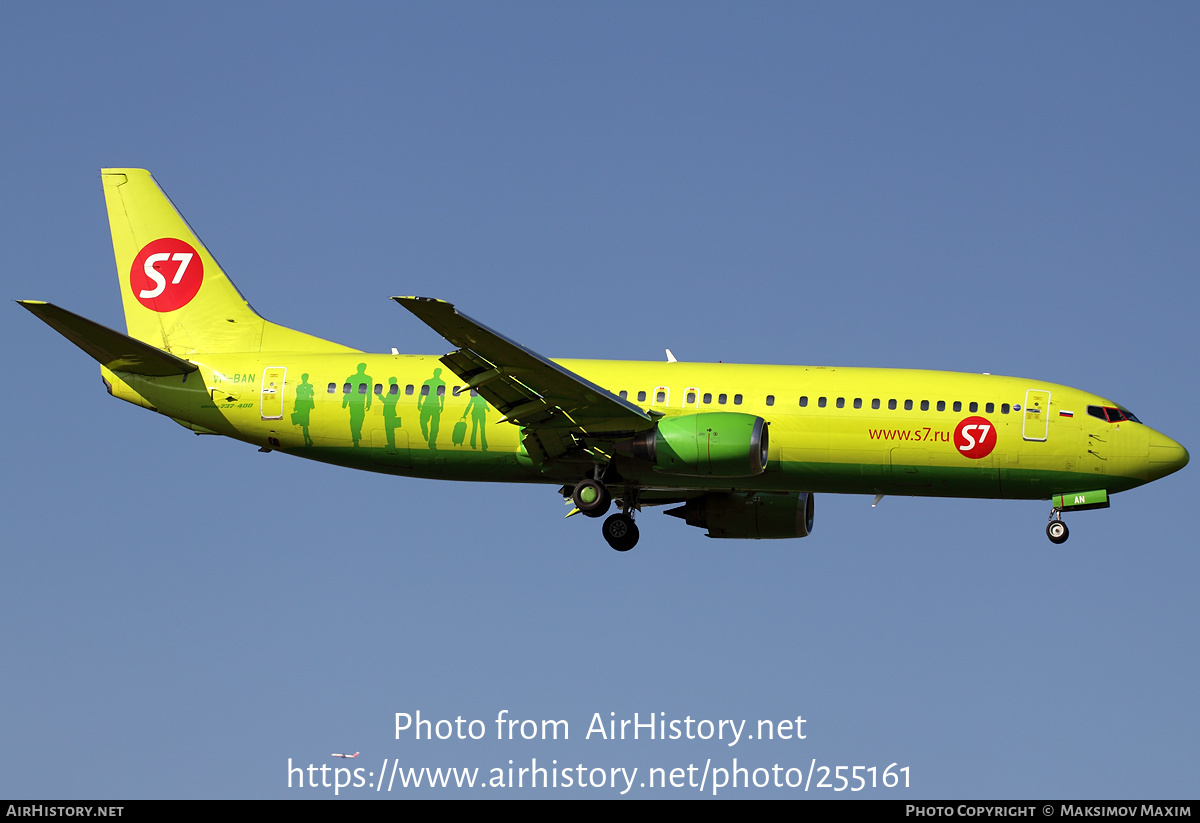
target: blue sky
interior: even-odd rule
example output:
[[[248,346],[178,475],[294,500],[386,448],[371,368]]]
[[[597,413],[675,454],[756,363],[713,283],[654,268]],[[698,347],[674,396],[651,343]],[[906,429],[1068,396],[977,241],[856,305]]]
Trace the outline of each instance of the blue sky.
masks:
[[[123,327],[98,170],[107,166],[148,167],[251,302],[269,319],[363,349],[442,354],[448,345],[387,296],[436,295],[546,356],[689,360],[931,368],[1024,375],[1110,396],[1195,451],[1186,419],[1196,404],[1198,22],[1194,4],[1087,4],[364,4],[8,5],[1,8],[0,112],[9,197],[0,198],[7,297],[45,299],[112,326]],[[815,533],[802,541],[716,541],[657,511],[641,516],[642,543],[626,556],[609,551],[592,522],[568,519],[553,488],[454,484],[355,473],[192,434],[163,418],[106,397],[94,362],[12,303],[0,331],[11,375],[1,489],[7,530],[0,583],[0,797],[328,797],[332,790],[287,788],[287,764],[333,763],[329,752],[362,750],[357,766],[498,767],[548,763],[590,768],[765,767],[910,766],[912,787],[882,797],[1194,797],[1198,762],[1196,542],[1188,523],[1195,469],[1116,497],[1111,509],[1071,515],[1072,540],[1056,548],[1043,535],[1048,503],[1020,502],[818,496]],[[757,720],[805,717],[804,741],[585,741],[592,716]],[[395,712],[435,719],[567,719],[570,741],[397,741]],[[608,788],[506,791],[501,796],[610,797]],[[805,796],[767,788],[726,790],[721,797]],[[692,797],[698,790],[633,788],[633,796]]]

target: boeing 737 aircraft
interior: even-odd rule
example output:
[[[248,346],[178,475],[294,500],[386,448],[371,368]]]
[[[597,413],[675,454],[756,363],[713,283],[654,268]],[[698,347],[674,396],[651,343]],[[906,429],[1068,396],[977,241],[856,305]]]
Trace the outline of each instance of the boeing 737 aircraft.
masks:
[[[443,356],[370,354],[271,323],[256,314],[145,169],[105,169],[102,173],[127,335],[40,300],[19,302],[99,362],[109,394],[164,415],[198,434],[221,434],[269,450],[375,472],[431,478],[552,484],[578,513],[603,520],[603,536],[616,551],[629,551],[639,539],[633,513],[656,504],[715,538],[795,538],[811,533],[815,492],[896,495],[1051,500],[1047,536],[1057,544],[1069,537],[1062,512],[1108,507],[1110,496],[1165,476],[1186,466],[1190,455],[1180,444],[1141,423],[1128,408],[1103,397],[1041,380],[935,371],[823,367],[547,359],[461,313],[450,303],[423,297],[392,298],[447,339],[455,350]]]

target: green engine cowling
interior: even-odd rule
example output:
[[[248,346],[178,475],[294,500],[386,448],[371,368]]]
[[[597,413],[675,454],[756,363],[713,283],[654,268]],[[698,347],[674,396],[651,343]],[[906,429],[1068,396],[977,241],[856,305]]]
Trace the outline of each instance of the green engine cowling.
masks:
[[[814,496],[810,493],[760,493],[742,494],[710,493],[690,500],[683,506],[668,510],[664,513],[686,520],[688,525],[708,529],[707,537],[745,539],[776,539],[805,537],[811,533],[814,519]]]
[[[766,467],[769,441],[767,424],[761,417],[735,412],[715,412],[667,417],[659,420],[655,428],[617,445],[616,453],[650,462],[658,472],[680,475],[724,477],[747,477],[762,473]]]

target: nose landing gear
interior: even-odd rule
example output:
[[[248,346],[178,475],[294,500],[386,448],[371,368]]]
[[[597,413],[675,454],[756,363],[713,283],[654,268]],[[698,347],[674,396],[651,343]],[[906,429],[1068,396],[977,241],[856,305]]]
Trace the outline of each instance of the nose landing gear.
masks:
[[[1104,489],[1056,494],[1051,497],[1052,509],[1046,531],[1049,539],[1056,544],[1064,543],[1068,539],[1069,533],[1061,518],[1063,512],[1072,511],[1081,511],[1108,508],[1110,504],[1108,491]]]
[[[1046,529],[1047,536],[1052,543],[1059,544],[1065,543],[1069,536],[1069,531],[1066,524],[1061,520],[1061,510],[1056,508],[1052,511],[1049,522]]]

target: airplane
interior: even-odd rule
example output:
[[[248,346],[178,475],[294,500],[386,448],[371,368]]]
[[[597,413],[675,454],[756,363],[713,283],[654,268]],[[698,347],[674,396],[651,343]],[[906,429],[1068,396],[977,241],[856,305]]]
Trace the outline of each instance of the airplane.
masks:
[[[359,756],[359,752],[356,752],[352,754],[338,753],[332,753],[331,756],[336,757],[350,759],[356,758]]]
[[[604,519],[601,533],[613,550],[628,551],[639,541],[634,514],[654,505],[717,539],[803,538],[813,530],[815,493],[887,495],[1050,500],[1047,537],[1058,545],[1070,536],[1062,514],[1110,506],[1110,496],[1178,472],[1190,459],[1185,447],[1144,424],[1125,406],[1094,394],[1040,380],[942,371],[679,362],[668,350],[666,362],[548,359],[465,315],[443,300],[409,296],[391,298],[443,336],[455,349],[443,356],[372,354],[272,323],[257,314],[145,169],[101,170],[126,324],[125,334],[43,301],[17,301],[99,362],[109,394],[171,418],[198,435],[222,434],[260,448],[358,469],[419,478],[553,484],[575,514]]]

